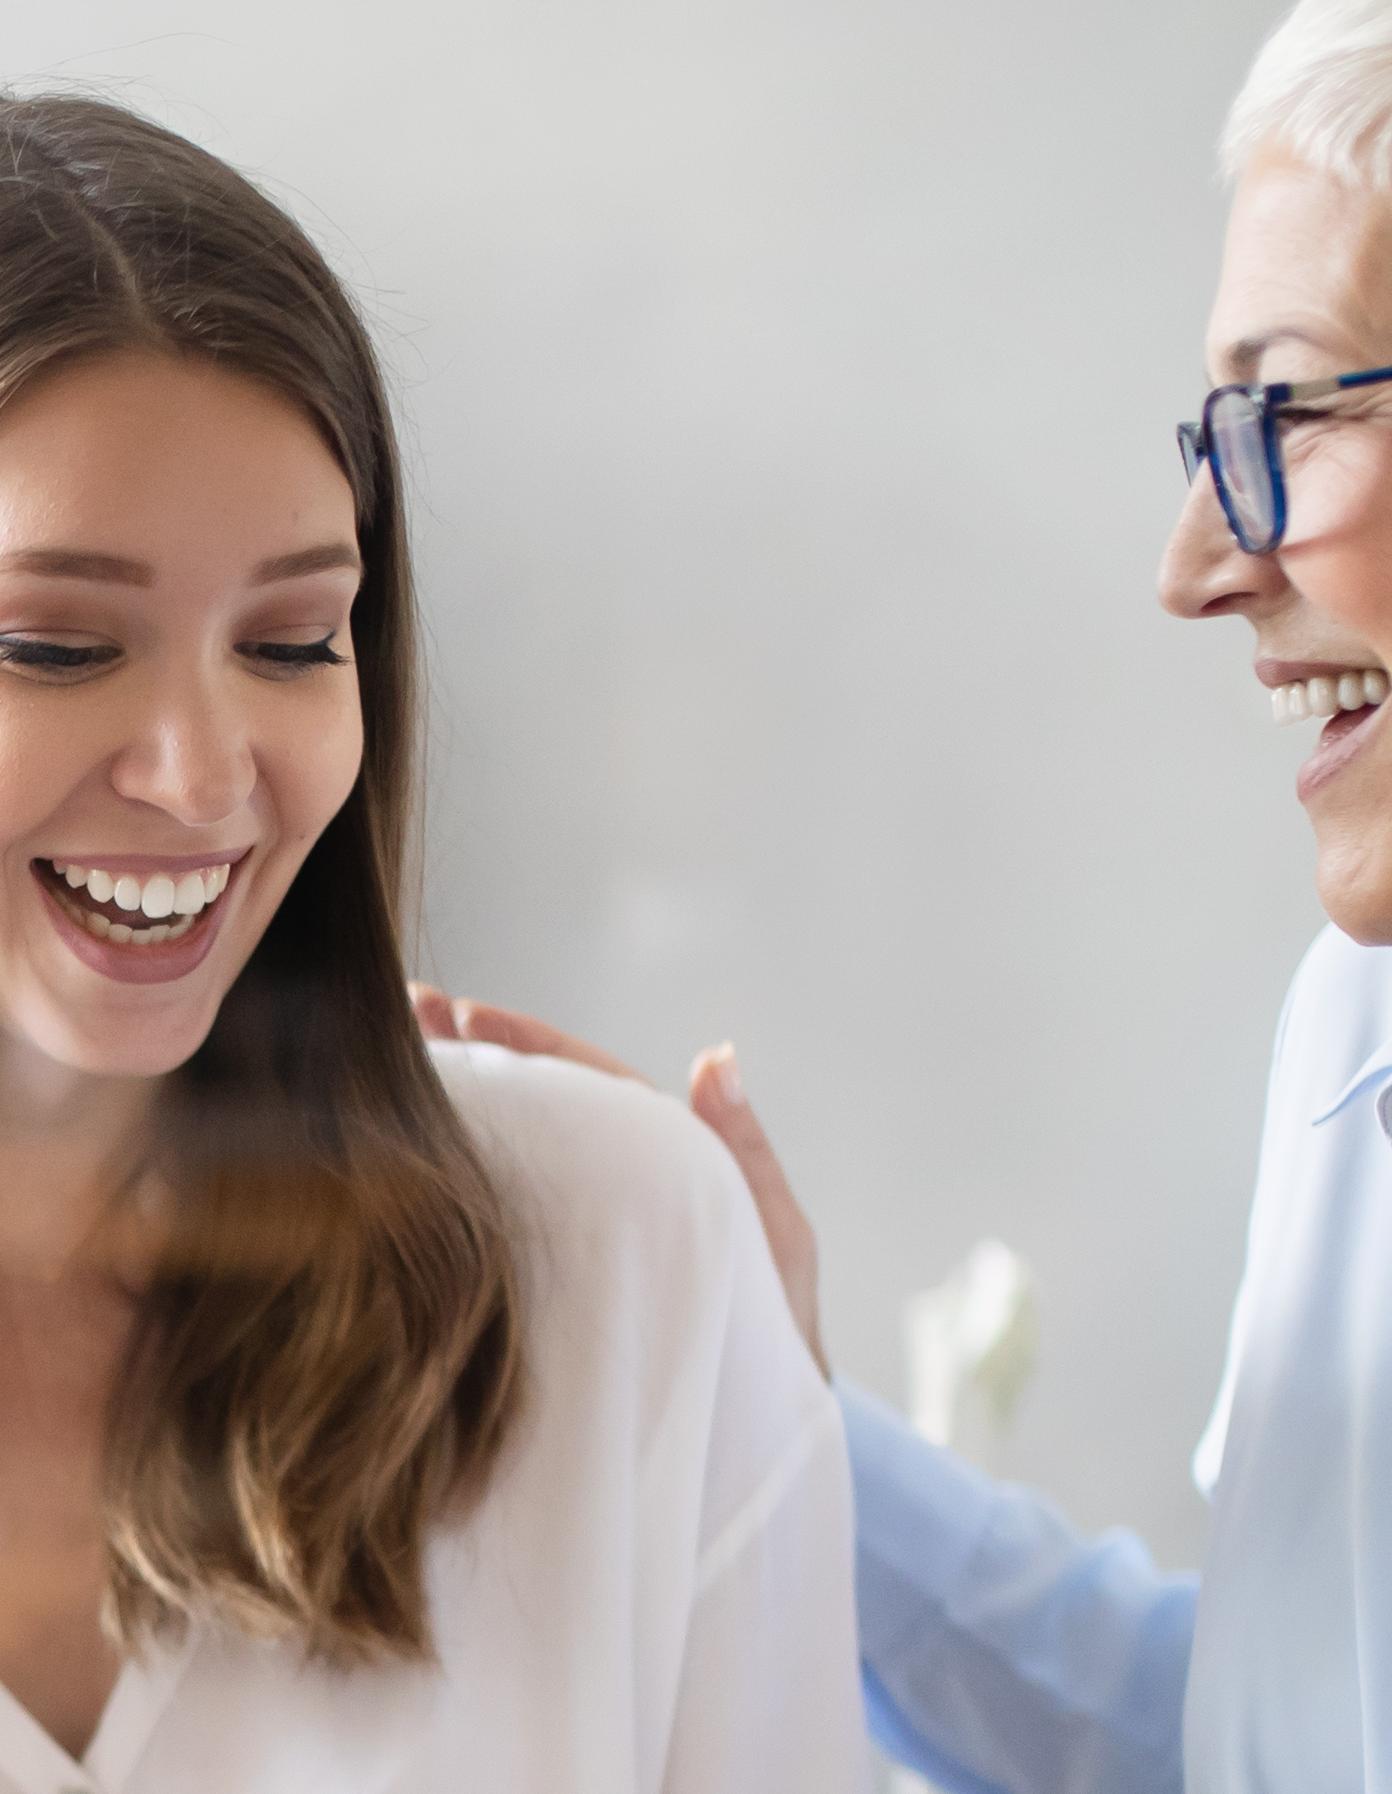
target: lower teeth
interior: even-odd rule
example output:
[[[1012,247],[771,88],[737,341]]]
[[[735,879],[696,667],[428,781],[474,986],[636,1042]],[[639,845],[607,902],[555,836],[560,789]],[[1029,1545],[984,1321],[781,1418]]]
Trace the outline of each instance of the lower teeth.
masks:
[[[104,915],[81,908],[60,892],[54,892],[63,910],[92,935],[118,945],[146,946],[179,939],[188,932],[197,918],[193,916],[182,917],[176,925],[157,924],[147,928],[133,929],[127,924],[110,922]]]

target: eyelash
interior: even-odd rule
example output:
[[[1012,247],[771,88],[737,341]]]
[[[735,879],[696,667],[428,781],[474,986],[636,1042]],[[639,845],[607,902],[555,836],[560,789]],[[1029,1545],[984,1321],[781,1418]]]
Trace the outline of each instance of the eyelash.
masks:
[[[1277,423],[1287,421],[1294,422],[1315,421],[1326,419],[1335,414],[1328,411],[1296,407],[1282,408],[1276,412]]]
[[[71,648],[56,643],[0,637],[0,662],[57,672],[79,671],[109,664],[117,651],[103,648]],[[260,643],[255,645],[257,657],[288,670],[292,676],[323,666],[339,666],[349,664],[347,657],[338,654],[329,645],[332,637],[309,644]]]

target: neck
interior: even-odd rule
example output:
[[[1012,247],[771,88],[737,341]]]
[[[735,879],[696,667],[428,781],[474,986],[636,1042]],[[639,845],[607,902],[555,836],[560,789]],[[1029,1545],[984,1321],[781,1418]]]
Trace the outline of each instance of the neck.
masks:
[[[0,1275],[55,1283],[116,1270],[109,1220],[121,1185],[136,1172],[158,1079],[99,1076],[73,1069],[10,1042],[0,1049]]]

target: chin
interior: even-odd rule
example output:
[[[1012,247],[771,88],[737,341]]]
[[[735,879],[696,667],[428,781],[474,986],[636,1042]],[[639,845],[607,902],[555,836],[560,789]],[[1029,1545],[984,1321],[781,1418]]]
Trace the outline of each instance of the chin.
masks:
[[[1392,945],[1392,838],[1370,843],[1321,845],[1317,874],[1319,901],[1332,922],[1355,942],[1367,946]]]
[[[156,1080],[179,1068],[195,1054],[210,1031],[214,1017],[210,1017],[202,1029],[180,1028],[175,1038],[150,1038],[152,1030],[135,1030],[128,1026],[78,1031],[71,1028],[60,1030],[57,1037],[44,1043],[48,1057],[72,1071],[91,1076]]]

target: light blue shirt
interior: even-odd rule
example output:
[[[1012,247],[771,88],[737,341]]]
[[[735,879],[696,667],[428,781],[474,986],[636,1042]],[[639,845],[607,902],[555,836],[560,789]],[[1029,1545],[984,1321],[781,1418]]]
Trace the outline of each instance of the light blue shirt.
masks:
[[[1247,1254],[1217,1406],[1194,1459],[1195,1480],[1213,1502],[1213,1533],[1203,1578],[1160,1574],[1137,1539],[1122,1531],[1085,1541],[1038,1495],[993,1481],[915,1435],[888,1409],[849,1385],[838,1385],[855,1468],[862,1665],[871,1726],[884,1749],[954,1794],[1205,1794],[1392,1794],[1392,988],[1392,949],[1360,947],[1331,927],[1318,937],[1296,973],[1278,1027]]]

